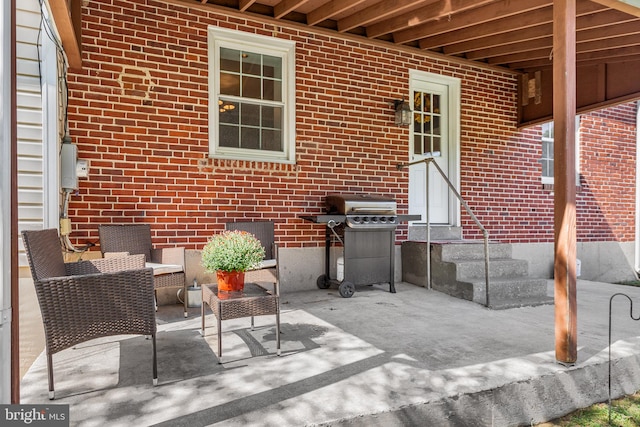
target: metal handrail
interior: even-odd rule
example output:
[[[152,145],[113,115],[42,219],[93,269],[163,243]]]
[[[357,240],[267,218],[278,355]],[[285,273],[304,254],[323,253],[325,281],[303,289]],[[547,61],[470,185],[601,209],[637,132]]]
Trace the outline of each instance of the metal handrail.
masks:
[[[431,289],[431,247],[429,211],[429,165],[433,164],[450,189],[471,217],[483,234],[484,244],[485,268],[485,306],[489,307],[490,303],[489,290],[489,257],[488,232],[464,200],[437,163],[433,157],[429,157],[424,159],[408,163],[396,165],[398,170],[410,166],[421,163],[425,163],[426,175],[425,185],[426,187],[426,214],[427,236],[427,279],[428,289]]]

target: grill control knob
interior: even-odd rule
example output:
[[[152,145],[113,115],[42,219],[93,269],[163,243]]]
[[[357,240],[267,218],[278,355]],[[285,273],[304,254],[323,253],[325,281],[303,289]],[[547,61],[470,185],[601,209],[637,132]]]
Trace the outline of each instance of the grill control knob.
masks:
[[[381,223],[385,223],[387,222],[387,218],[383,216],[379,218],[379,219]]]
[[[364,223],[368,223],[369,221],[369,217],[365,217],[367,216],[363,217],[362,222]]]
[[[352,221],[355,223],[359,223],[361,222],[361,218],[358,216],[354,216],[356,217],[353,217]]]
[[[371,222],[375,222],[374,223],[378,222],[378,217],[375,217],[375,216],[371,218]]]

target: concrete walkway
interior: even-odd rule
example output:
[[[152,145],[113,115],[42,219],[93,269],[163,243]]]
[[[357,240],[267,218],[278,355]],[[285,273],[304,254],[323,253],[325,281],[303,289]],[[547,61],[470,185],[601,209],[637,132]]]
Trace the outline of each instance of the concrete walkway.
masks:
[[[496,311],[406,283],[396,283],[397,294],[389,294],[387,286],[359,287],[351,299],[341,298],[335,288],[284,294],[281,303],[282,357],[275,356],[274,316],[256,318],[257,329],[250,331],[248,318],[223,321],[223,364],[217,364],[215,323],[212,313],[207,316],[208,325],[206,338],[201,337],[199,309],[192,308],[188,319],[181,318],[181,307],[161,307],[158,313],[159,386],[151,386],[151,342],[141,337],[122,337],[93,341],[54,355],[56,404],[70,404],[71,425],[86,426],[303,426],[307,425],[392,426],[503,426],[529,425],[558,417],[577,408],[608,399],[608,343],[609,297],[620,291],[628,294],[640,305],[640,288],[578,281],[578,329],[579,361],[569,368],[554,362],[554,305]],[[640,324],[629,318],[629,301],[621,297],[614,299],[613,343],[613,397],[640,389]],[[48,403],[45,358],[41,355],[22,381],[22,403]]]

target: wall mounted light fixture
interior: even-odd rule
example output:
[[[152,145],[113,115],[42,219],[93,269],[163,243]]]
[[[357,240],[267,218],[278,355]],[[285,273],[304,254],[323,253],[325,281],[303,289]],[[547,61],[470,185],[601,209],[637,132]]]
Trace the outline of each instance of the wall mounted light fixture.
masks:
[[[410,107],[409,103],[403,99],[399,100],[394,100],[395,116],[395,124],[402,126],[409,126],[412,122],[412,116],[413,114]]]

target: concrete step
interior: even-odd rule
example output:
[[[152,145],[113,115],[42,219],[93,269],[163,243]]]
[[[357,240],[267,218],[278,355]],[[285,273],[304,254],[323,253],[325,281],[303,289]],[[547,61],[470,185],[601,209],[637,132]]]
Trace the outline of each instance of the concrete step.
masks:
[[[473,281],[476,279],[484,279],[485,275],[485,261],[473,259],[469,260],[463,259],[459,259],[448,262],[441,262],[437,261],[432,258],[432,278],[442,276],[459,281]],[[490,259],[489,264],[489,278],[524,277],[528,276],[528,261],[522,260],[507,258]]]
[[[432,260],[439,261],[472,260],[484,260],[484,242],[475,240],[458,240],[456,241],[446,241],[442,242],[436,241],[432,241]],[[508,244],[489,242],[489,259],[504,259],[512,257],[512,246]]]
[[[547,295],[547,282],[545,279],[525,278],[491,278],[489,285],[489,308],[496,309],[504,309],[528,306],[535,306],[549,304],[553,303],[553,297]],[[433,289],[461,299],[463,299],[484,305],[487,303],[485,282],[464,282],[460,281],[454,282],[440,282],[433,280],[432,285]]]
[[[482,241],[431,242],[431,284],[433,289],[459,298],[486,305],[486,295],[484,245]],[[499,309],[547,304],[552,303],[554,298],[547,296],[547,281],[543,279],[529,278],[528,261],[513,259],[511,245],[499,243],[489,243],[489,308]],[[402,261],[403,281],[426,287],[428,283],[426,273],[427,242],[407,241],[402,244]]]
[[[462,227],[443,226],[431,225],[430,228],[430,238],[432,241],[439,240],[462,240]],[[408,231],[408,239],[411,241],[427,241],[427,228],[426,224],[410,224]]]

